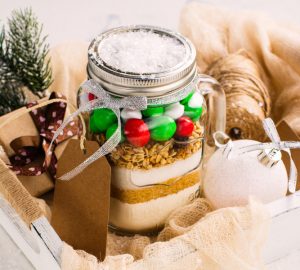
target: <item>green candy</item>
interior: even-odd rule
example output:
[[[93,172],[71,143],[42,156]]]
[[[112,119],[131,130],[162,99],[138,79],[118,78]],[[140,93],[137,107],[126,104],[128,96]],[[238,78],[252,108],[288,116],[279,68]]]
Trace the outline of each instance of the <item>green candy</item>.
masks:
[[[149,120],[148,125],[150,132],[151,139],[152,139],[156,141],[166,141],[172,138],[176,131],[176,124],[174,120],[170,117],[168,116],[156,116],[154,117]]]
[[[188,94],[184,99],[179,102],[184,105],[188,104],[189,100],[190,100],[194,93],[195,92],[192,92]]]
[[[143,110],[142,111],[143,116],[146,117],[150,117],[158,115],[162,115],[164,112],[164,107],[148,107],[147,109]]]
[[[106,140],[107,140],[114,134],[118,127],[118,124],[116,123],[112,125],[107,129],[106,134]],[[125,138],[123,133],[123,129],[121,132],[121,141],[119,142],[124,142]]]
[[[102,109],[96,109],[90,117],[95,119],[91,119],[91,122],[94,121],[94,124],[96,128],[97,132],[103,132],[107,130],[110,126],[116,122],[117,122],[117,118],[114,112],[110,109],[104,108],[100,108]]]
[[[202,114],[202,109],[203,111],[202,107],[200,108],[192,108],[186,105],[183,107],[185,107],[184,111],[184,115],[189,117],[193,122],[195,122],[200,119],[200,118]]]
[[[99,133],[101,132],[96,126],[95,119],[92,114],[90,117],[89,125],[90,129],[91,132],[95,133]]]

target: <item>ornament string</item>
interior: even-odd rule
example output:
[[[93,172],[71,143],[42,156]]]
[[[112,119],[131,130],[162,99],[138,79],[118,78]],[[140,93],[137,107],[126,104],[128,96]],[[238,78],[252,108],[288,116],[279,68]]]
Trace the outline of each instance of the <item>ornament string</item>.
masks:
[[[121,140],[121,126],[120,109],[127,108],[137,110],[142,110],[147,108],[147,105],[163,105],[177,102],[181,100],[196,89],[196,85],[200,82],[211,82],[211,78],[207,76],[207,78],[202,76],[197,75],[189,85],[173,93],[173,92],[166,96],[149,98],[141,96],[114,97],[104,90],[99,83],[92,79],[85,82],[80,86],[84,92],[93,94],[96,98],[93,100],[81,105],[77,111],[67,117],[55,133],[50,144],[50,148],[55,140],[72,119],[84,112],[88,112],[100,108],[107,108],[112,110],[117,117],[118,127],[112,136],[92,155],[79,165],[66,174],[62,175],[59,179],[64,180],[69,180],[80,173],[92,163],[103,156],[108,154],[118,145]]]
[[[260,150],[270,149],[274,149],[284,151],[288,154],[290,161],[289,175],[288,186],[289,192],[293,193],[296,191],[297,177],[297,169],[292,157],[290,149],[300,148],[300,142],[292,141],[281,141],[280,137],[277,131],[275,124],[271,118],[267,118],[263,120],[263,127],[268,137],[270,138],[271,142],[251,144],[251,145],[240,147],[239,148],[235,147],[231,139],[224,133],[219,131],[214,134],[215,145],[219,148],[223,148],[223,154],[229,159],[235,156],[241,155],[250,152]]]

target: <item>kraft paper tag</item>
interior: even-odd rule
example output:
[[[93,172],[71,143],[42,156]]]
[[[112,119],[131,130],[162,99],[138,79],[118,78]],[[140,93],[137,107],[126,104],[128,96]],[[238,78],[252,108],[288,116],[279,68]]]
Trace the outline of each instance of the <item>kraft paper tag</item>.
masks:
[[[92,254],[102,260],[105,258],[109,212],[110,184],[111,170],[106,158],[102,157],[94,162],[78,175],[69,181],[65,181],[57,179],[55,187],[53,204],[52,225],[62,240],[73,246],[74,249],[80,249]],[[81,163],[94,153],[99,147],[98,143],[94,141],[86,141],[86,154],[84,154],[80,148],[79,140],[70,139],[63,153],[58,162],[57,177],[58,178]]]
[[[300,141],[300,139],[293,130],[287,123],[286,121],[282,120],[277,125],[277,130],[279,134],[282,141]],[[297,188],[295,189],[299,190],[300,188],[300,149],[292,149],[291,151],[293,159],[297,168],[298,174],[297,184]],[[289,169],[289,160],[288,156],[284,154],[284,152],[282,152],[283,154],[283,158],[282,159],[287,169],[288,167]]]

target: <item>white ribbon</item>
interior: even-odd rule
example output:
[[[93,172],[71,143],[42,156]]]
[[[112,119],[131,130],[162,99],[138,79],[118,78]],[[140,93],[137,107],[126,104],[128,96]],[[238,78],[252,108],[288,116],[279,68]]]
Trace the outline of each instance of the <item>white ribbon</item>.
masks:
[[[259,150],[270,149],[274,148],[278,150],[285,151],[289,155],[290,163],[289,175],[288,186],[289,192],[293,193],[296,191],[297,175],[297,169],[292,157],[290,149],[300,148],[300,142],[290,141],[281,141],[275,125],[271,118],[266,118],[263,122],[263,126],[265,131],[269,138],[270,138],[271,142],[254,144],[249,145],[237,148],[234,145],[227,135],[222,132],[217,132],[214,134],[214,138],[216,146],[224,149],[222,154],[225,154],[228,159],[245,153]]]

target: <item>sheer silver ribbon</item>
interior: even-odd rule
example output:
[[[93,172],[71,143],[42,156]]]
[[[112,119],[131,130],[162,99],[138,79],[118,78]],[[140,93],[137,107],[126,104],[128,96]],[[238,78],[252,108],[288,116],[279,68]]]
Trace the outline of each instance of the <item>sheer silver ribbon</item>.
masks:
[[[290,141],[281,141],[280,137],[277,131],[275,124],[271,118],[266,118],[263,122],[263,126],[265,131],[269,138],[270,138],[271,142],[253,144],[237,148],[225,133],[221,132],[217,132],[214,134],[214,138],[216,146],[223,149],[223,153],[228,159],[236,156],[244,154],[248,152],[267,149],[276,149],[281,151],[285,151],[289,156],[290,162],[289,175],[289,179],[288,186],[289,192],[294,193],[296,189],[297,177],[297,169],[292,157],[290,149],[300,148],[300,142]]]
[[[100,108],[109,108],[116,114],[117,118],[118,127],[114,134],[91,156],[78,166],[59,178],[62,180],[69,180],[81,172],[92,163],[96,160],[112,151],[119,143],[121,139],[121,129],[120,108],[127,108],[141,110],[146,109],[148,105],[162,105],[174,103],[180,101],[193,91],[198,91],[196,86],[201,82],[205,82],[207,78],[202,76],[196,75],[193,81],[183,88],[177,91],[171,93],[165,96],[149,98],[142,96],[129,96],[121,98],[118,98],[111,95],[100,86],[95,80],[91,79],[83,83],[80,87],[86,92],[91,93],[97,97],[97,98],[83,105],[74,113],[67,117],[55,133],[49,148],[51,149],[52,144],[58,136],[62,133],[64,129],[73,119],[83,112],[88,112]]]
[[[85,91],[91,93],[97,97],[97,98],[87,103],[82,105],[76,112],[67,117],[61,125],[57,130],[54,135],[49,148],[50,150],[52,144],[58,136],[62,133],[64,129],[72,120],[74,118],[83,112],[88,112],[94,110],[98,108],[109,108],[116,114],[117,118],[118,127],[114,134],[93,154],[82,163],[78,166],[73,169],[69,172],[65,174],[60,177],[61,180],[69,180],[81,172],[92,163],[96,160],[105,155],[109,153],[117,146],[121,139],[121,129],[120,108],[127,108],[139,110],[147,109],[147,98],[140,96],[133,96],[121,98],[117,98],[112,96],[103,89],[96,81],[92,80],[88,80],[81,85],[81,88]]]

